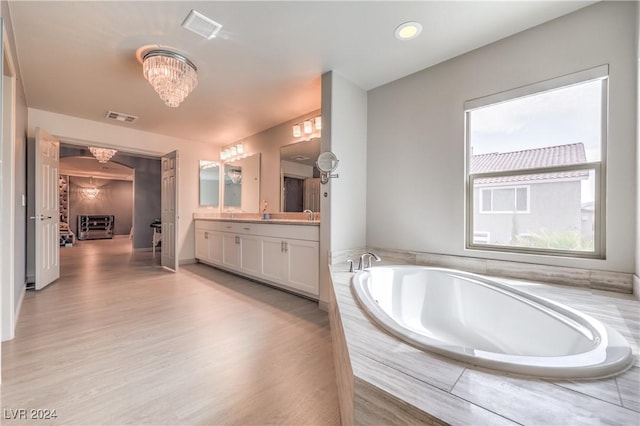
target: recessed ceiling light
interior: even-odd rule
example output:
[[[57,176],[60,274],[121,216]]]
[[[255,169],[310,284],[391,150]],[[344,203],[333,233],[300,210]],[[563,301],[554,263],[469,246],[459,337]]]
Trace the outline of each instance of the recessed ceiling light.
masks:
[[[395,35],[397,39],[404,40],[408,40],[416,38],[420,34],[422,30],[422,26],[420,23],[411,21],[412,22],[406,22],[398,26],[395,31]]]

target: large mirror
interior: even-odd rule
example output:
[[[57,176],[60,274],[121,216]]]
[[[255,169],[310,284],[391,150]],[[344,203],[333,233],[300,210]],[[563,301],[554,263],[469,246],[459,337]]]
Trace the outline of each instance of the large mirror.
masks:
[[[320,173],[315,164],[320,152],[321,138],[313,138],[313,139],[283,146],[280,150],[281,186],[281,212],[301,212],[305,210],[320,212]]]
[[[201,206],[219,206],[220,176],[220,167],[219,163],[213,161],[199,160],[199,201]]]
[[[234,211],[252,213],[260,213],[260,154],[258,153],[241,159],[228,162],[224,164],[223,209],[226,211]]]

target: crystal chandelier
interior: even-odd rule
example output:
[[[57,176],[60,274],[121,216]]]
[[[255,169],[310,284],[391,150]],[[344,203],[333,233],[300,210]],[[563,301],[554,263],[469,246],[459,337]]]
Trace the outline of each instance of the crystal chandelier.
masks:
[[[89,147],[90,151],[98,161],[100,163],[107,163],[117,152],[117,150],[113,149],[100,148],[96,147]]]
[[[179,105],[197,85],[197,68],[192,62],[182,55],[166,50],[152,50],[143,55],[143,70],[144,76],[153,87],[168,107],[178,107]]]

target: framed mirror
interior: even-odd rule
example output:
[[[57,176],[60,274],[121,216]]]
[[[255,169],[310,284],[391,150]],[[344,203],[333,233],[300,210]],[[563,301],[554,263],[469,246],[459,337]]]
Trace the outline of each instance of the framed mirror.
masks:
[[[202,206],[219,206],[220,176],[220,167],[219,163],[214,161],[200,160],[199,163],[199,204]]]
[[[225,163],[223,170],[223,210],[239,211],[249,213],[260,213],[260,154],[258,153],[241,159]]]
[[[320,212],[320,173],[315,164],[320,152],[320,138],[314,138],[309,140],[282,146],[280,150],[280,190],[281,194],[280,211],[285,212],[301,212],[305,210]]]

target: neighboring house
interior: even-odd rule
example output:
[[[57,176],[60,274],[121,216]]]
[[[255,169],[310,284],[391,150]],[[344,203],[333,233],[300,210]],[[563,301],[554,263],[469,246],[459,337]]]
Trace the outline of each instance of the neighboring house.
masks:
[[[574,232],[585,237],[584,231],[589,232],[586,236],[593,238],[592,227],[583,225],[582,181],[589,179],[589,172],[585,170],[482,178],[475,180],[474,191],[474,243],[498,245],[528,245],[528,241],[558,232]],[[586,163],[585,149],[582,143],[564,145],[503,153],[494,153],[472,156],[472,170],[473,174],[569,165]]]

